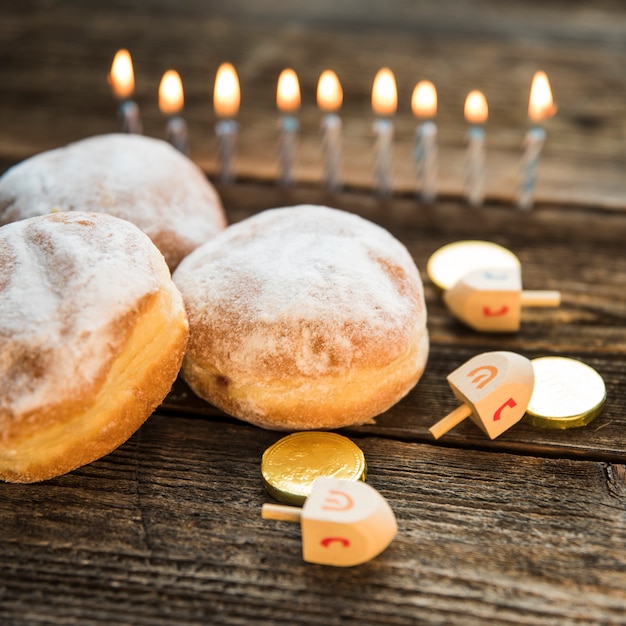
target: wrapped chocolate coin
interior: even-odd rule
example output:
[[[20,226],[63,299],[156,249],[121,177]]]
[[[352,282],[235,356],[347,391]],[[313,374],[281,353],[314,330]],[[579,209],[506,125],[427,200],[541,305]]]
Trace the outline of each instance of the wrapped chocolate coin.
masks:
[[[445,245],[434,252],[430,257],[427,264],[427,273],[433,284],[444,291],[451,289],[461,278],[469,272],[488,268],[504,270],[509,269],[521,269],[521,264],[517,256],[506,248],[493,242],[477,240],[462,240]]]
[[[606,390],[604,381],[598,372],[583,362],[572,358],[555,356],[535,358],[531,361],[535,375],[535,384],[524,421],[534,426],[555,429],[567,429],[587,425],[600,414],[606,399]]]
[[[262,458],[261,471],[264,484],[268,492],[277,500],[284,503],[301,506],[310,494],[315,478],[334,478],[351,481],[365,480],[366,470],[365,458],[361,449],[349,439],[336,433],[315,431],[306,431],[294,433],[280,439],[265,451]]]

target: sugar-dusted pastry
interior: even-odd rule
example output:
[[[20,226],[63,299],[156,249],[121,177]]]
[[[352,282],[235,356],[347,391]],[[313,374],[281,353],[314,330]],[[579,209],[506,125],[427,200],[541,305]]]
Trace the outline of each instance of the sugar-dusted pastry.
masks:
[[[406,248],[386,230],[351,213],[325,207],[309,205],[268,210],[232,226],[186,258],[173,275],[183,296],[190,323],[190,340],[182,371],[187,384],[199,395],[233,416],[270,429],[293,430],[336,428],[365,422],[386,410],[408,393],[423,373],[429,348],[422,284],[416,265]]]
[[[35,482],[63,474],[111,452],[133,434],[167,394],[179,370],[188,336],[188,326],[182,300],[162,255],[146,235],[130,222],[99,213],[66,212],[18,221],[0,228],[0,425],[0,479],[13,482]]]
[[[9,169],[0,179],[0,225],[30,217],[62,211],[93,211],[105,213],[131,221],[150,237],[163,254],[172,271],[184,256],[225,228],[226,221],[221,202],[214,188],[196,165],[164,141],[135,134],[109,134],[96,136],[36,155]]]

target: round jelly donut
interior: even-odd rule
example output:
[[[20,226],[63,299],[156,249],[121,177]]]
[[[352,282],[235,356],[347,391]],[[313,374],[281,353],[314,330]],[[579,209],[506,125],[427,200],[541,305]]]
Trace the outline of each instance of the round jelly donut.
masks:
[[[186,345],[188,326],[182,298],[174,285],[162,255],[146,235],[130,222],[99,213],[68,212],[26,219],[0,227],[0,478],[12,482],[34,482],[61,475],[111,452],[131,436],[165,397],[178,373]]]
[[[226,220],[218,194],[199,168],[165,141],[134,134],[109,134],[88,138],[60,148],[38,154],[9,169],[0,179],[0,225],[39,215],[72,210],[103,212],[130,221],[148,235],[163,254],[171,270],[190,252],[225,228]]]
[[[190,324],[190,338],[181,373],[194,392],[230,415],[263,427],[279,430],[329,429],[363,423],[388,409],[410,391],[423,373],[429,348],[422,283],[414,261],[405,247],[386,230],[353,214],[328,207],[307,205],[267,210],[230,227],[183,260],[173,277],[183,296]]]

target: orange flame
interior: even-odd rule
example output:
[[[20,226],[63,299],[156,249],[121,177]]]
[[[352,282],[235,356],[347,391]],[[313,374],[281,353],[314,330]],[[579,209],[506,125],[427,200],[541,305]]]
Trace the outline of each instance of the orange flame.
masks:
[[[485,97],[483,93],[474,89],[467,96],[465,101],[464,112],[466,120],[472,124],[481,124],[485,123],[488,117],[488,105]]]
[[[218,69],[215,80],[214,91],[214,110],[217,116],[228,118],[236,116],[239,110],[241,98],[239,80],[235,69],[233,65],[229,63],[223,63]]]
[[[129,51],[125,49],[121,49],[115,55],[108,78],[108,81],[111,86],[115,96],[120,99],[125,99],[130,97],[134,90],[135,84],[133,66],[131,57]]]
[[[295,113],[300,107],[301,101],[299,81],[297,75],[293,69],[286,69],[281,72],[278,80],[277,89],[277,106],[280,111],[284,113]]]
[[[372,90],[372,107],[375,113],[380,116],[388,116],[392,115],[396,112],[398,100],[396,82],[393,72],[388,68],[383,68],[378,71],[375,77]]]
[[[178,113],[182,110],[184,103],[184,96],[182,82],[179,74],[174,70],[169,70],[164,73],[159,86],[159,109],[165,115],[174,115]]]
[[[434,118],[437,112],[437,92],[432,82],[428,81],[420,81],[415,87],[412,96],[411,104],[413,113],[416,117],[425,118]]]
[[[320,76],[317,87],[317,98],[318,106],[323,110],[327,112],[333,112],[338,110],[341,106],[343,99],[343,90],[336,73],[331,70],[325,70]]]
[[[532,122],[541,122],[546,119],[552,117],[556,112],[557,108],[554,104],[551,90],[547,75],[540,71],[535,73],[532,81],[529,101],[528,114]]]

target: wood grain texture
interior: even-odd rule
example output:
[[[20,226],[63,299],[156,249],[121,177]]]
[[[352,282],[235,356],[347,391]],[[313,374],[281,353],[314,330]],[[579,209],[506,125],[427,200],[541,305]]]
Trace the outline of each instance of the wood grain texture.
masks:
[[[134,624],[261,623],[354,624],[469,623],[568,624],[621,623],[626,597],[626,542],[624,466],[471,451],[459,455],[457,451],[370,437],[357,439],[368,459],[369,481],[388,499],[397,516],[400,532],[390,547],[374,561],[348,570],[302,563],[299,526],[260,519],[260,506],[266,499],[259,473],[260,455],[279,435],[242,425],[154,415],[128,443],[107,458],[64,477],[30,487],[3,485],[0,503],[3,559],[0,564],[0,619],[5,623],[130,623]],[[30,515],[15,515],[28,504]]]
[[[178,380],[163,405],[130,440],[109,456],[67,475],[37,485],[0,485],[0,625],[300,624],[305,625],[511,624],[556,625],[623,624],[626,613],[626,252],[626,74],[626,8],[613,0],[590,3],[557,0],[499,3],[489,0],[290,3],[277,0],[181,1],[22,0],[0,4],[0,171],[37,152],[118,128],[106,75],[116,49],[129,46],[135,63],[137,92],[147,134],[164,137],[164,123],[155,102],[162,71],[175,66],[184,79],[193,158],[212,178],[216,170],[211,92],[215,71],[223,60],[235,62],[243,86],[236,185],[219,187],[231,224],[269,207],[303,203],[326,204],[356,213],[385,227],[406,245],[423,274],[432,350],[424,377],[409,395],[372,424],[341,431],[365,450],[369,482],[387,498],[399,521],[399,535],[381,556],[357,568],[337,569],[302,562],[299,526],[260,519],[260,505],[268,499],[260,477],[260,455],[282,434],[258,429],[228,417],[194,395]],[[531,357],[554,354],[578,357],[599,370],[607,385],[606,408],[589,427],[549,432],[520,423],[492,443],[469,421],[434,443],[427,428],[457,405],[444,377],[478,352],[510,349]],[[521,333],[503,336],[477,335],[452,319],[425,273],[427,258],[444,243],[469,238],[489,239],[510,248],[521,258],[525,289],[560,289],[564,301],[559,309],[524,311]],[[511,208],[531,75],[541,67],[550,77],[560,111],[549,125],[533,212],[523,214]],[[420,78],[431,78],[439,88],[440,200],[430,208],[417,203],[411,152],[416,125],[409,108],[410,91]],[[395,70],[401,98],[395,124],[394,197],[382,202],[371,191],[373,166],[370,98],[371,80],[382,64]],[[320,116],[313,98],[319,72],[335,68],[344,84],[344,190],[332,196],[321,190]],[[487,206],[470,210],[462,199],[465,129],[461,111],[466,92],[483,88],[489,100]],[[304,92],[295,188],[277,188],[275,80],[287,64],[297,69]]]

